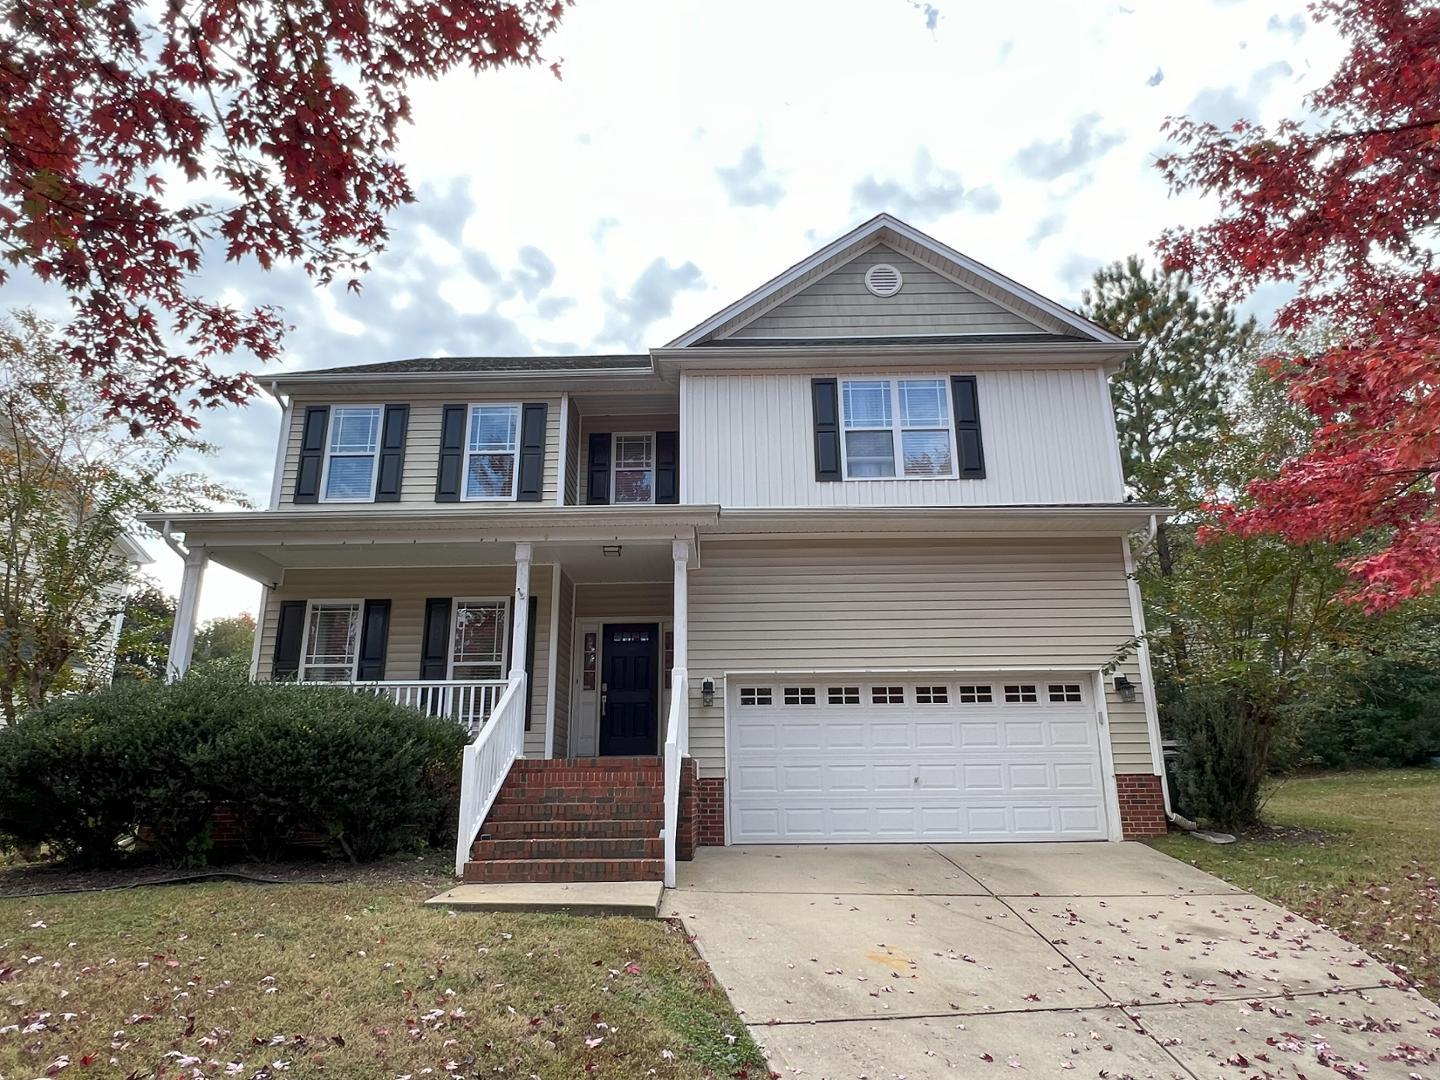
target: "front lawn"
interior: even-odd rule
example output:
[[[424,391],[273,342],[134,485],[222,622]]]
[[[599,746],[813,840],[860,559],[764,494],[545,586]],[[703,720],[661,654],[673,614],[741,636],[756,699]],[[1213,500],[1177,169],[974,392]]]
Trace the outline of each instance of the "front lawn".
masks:
[[[1152,842],[1157,848],[1322,923],[1386,961],[1406,969],[1427,996],[1440,1001],[1440,770],[1396,770],[1338,773],[1280,781],[1263,811],[1273,835],[1245,838],[1232,845],[1214,846],[1177,833]]]
[[[217,883],[143,888],[120,892],[0,900],[0,1080],[50,1075],[187,1078],[306,1076],[392,1078],[503,1076],[517,1078],[767,1076],[762,1057],[681,931],[659,921],[530,915],[453,914],[418,906],[435,889],[433,879],[418,875],[331,885]]]

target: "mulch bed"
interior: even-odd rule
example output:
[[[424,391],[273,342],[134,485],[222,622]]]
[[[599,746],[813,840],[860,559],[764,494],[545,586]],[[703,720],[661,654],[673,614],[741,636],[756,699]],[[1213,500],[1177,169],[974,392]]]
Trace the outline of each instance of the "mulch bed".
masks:
[[[241,862],[196,868],[178,868],[150,861],[99,869],[54,862],[19,863],[0,867],[0,899],[52,894],[127,889],[141,886],[230,879],[267,884],[332,884],[369,883],[379,886],[413,884],[442,889],[454,883],[453,870],[434,855],[416,859],[359,865],[329,861],[292,861],[281,863]]]

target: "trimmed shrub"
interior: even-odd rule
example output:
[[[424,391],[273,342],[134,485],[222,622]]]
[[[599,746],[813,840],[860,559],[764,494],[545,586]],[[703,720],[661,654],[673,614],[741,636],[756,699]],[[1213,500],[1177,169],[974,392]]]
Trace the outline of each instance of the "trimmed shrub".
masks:
[[[0,831],[19,845],[47,844],[61,855],[87,863],[113,862],[138,835],[175,863],[201,863],[209,857],[211,824],[218,805],[232,806],[244,826],[250,851],[279,857],[301,837],[319,835],[352,860],[374,859],[423,842],[441,842],[453,816],[464,731],[453,723],[343,689],[251,684],[233,672],[199,673],[175,683],[126,683],[94,693],[57,699],[0,732]]]
[[[1174,764],[1175,806],[1183,813],[1222,829],[1244,828],[1258,823],[1270,747],[1277,725],[1267,699],[1250,688],[1227,683],[1187,686],[1171,707],[1174,731],[1182,746]]]

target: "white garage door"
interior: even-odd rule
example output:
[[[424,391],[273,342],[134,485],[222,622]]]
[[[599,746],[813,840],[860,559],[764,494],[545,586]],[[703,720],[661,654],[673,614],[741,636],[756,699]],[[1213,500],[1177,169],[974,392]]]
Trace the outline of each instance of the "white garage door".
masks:
[[[733,843],[1070,840],[1107,837],[1098,725],[1088,676],[1006,676],[888,678],[885,682],[831,678],[732,678],[729,722],[731,827]]]

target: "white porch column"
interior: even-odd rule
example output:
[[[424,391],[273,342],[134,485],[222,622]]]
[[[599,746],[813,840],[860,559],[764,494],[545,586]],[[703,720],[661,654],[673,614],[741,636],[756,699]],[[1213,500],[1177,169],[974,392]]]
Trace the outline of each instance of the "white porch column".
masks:
[[[198,612],[198,602],[205,569],[210,558],[203,547],[193,547],[184,555],[184,569],[168,655],[167,678],[172,681],[184,675],[190,665],[194,645]]]
[[[511,649],[511,663],[508,678],[513,680],[524,674],[530,628],[528,624],[528,616],[530,588],[530,572],[533,549],[531,543],[515,543],[516,581],[513,602],[513,631]]]
[[[672,555],[674,567],[674,588],[672,617],[673,647],[673,667],[677,675],[688,670],[688,564],[692,547],[688,541],[673,541],[672,546]],[[684,732],[679,749],[682,757],[688,755],[688,725]],[[671,680],[676,687],[683,682],[678,676]]]

